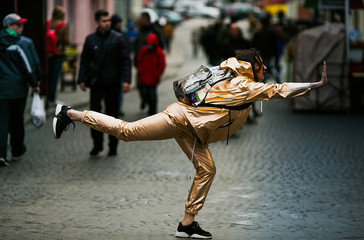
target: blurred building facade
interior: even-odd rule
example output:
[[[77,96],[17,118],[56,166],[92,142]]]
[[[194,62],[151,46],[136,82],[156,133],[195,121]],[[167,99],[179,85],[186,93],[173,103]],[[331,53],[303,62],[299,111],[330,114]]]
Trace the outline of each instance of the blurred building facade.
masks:
[[[124,24],[129,20],[134,20],[138,14],[142,9],[142,0],[76,0],[78,1],[70,0],[46,0],[46,18],[50,19],[52,12],[53,8],[58,5],[63,6],[66,10],[66,20],[69,24],[70,28],[71,39],[71,43],[77,47],[77,51],[80,52],[82,48],[85,38],[88,34],[96,30],[96,24],[94,18],[94,13],[99,9],[105,9],[111,14],[117,13],[123,18]]]
[[[41,68],[41,74],[40,78],[45,95],[47,95],[48,73],[47,57],[45,52],[46,40],[46,31],[45,24],[46,20],[51,18],[52,12],[55,6],[59,5],[66,9],[66,19],[70,28],[70,38],[71,45],[74,50],[73,53],[80,54],[86,36],[96,30],[96,24],[94,18],[95,11],[99,9],[104,9],[110,12],[110,14],[118,13],[123,18],[125,23],[129,20],[135,20],[142,10],[143,4],[143,0],[58,0],[7,0],[1,2],[0,15],[1,21],[8,13],[17,13],[22,17],[28,19],[24,29],[23,34],[33,40],[36,50],[40,60]]]

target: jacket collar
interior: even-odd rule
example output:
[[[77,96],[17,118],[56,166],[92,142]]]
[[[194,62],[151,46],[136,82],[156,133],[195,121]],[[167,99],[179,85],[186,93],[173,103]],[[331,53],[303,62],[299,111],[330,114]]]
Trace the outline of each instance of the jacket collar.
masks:
[[[220,65],[220,67],[225,70],[228,69],[232,71],[238,75],[247,75],[251,78],[254,79],[254,75],[252,69],[251,63],[237,60],[235,57],[233,57],[223,61]]]
[[[100,28],[97,28],[96,33],[98,36],[106,36],[106,37],[110,35],[111,31],[111,30],[104,33],[103,33],[98,29]]]

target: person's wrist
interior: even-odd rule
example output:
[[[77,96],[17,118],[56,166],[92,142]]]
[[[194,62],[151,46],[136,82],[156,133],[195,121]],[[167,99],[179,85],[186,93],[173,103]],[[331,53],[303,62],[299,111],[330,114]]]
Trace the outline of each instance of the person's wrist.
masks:
[[[311,83],[310,86],[311,89],[315,89],[319,88],[320,84],[320,82],[313,82],[315,83]]]

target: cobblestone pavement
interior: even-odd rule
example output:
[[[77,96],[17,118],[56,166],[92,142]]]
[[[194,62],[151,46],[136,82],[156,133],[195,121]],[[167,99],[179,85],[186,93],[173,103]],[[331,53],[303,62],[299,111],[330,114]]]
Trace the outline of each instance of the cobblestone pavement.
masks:
[[[364,239],[364,153],[363,144],[364,134],[364,115],[293,113],[289,101],[276,100],[264,104],[264,113],[255,124],[247,124],[230,139],[228,147],[223,141],[209,146],[217,166],[217,174],[204,207],[196,218],[204,229],[211,231],[214,239]],[[0,239],[175,239],[174,234],[178,223],[183,216],[184,202],[187,197],[189,162],[174,140],[119,143],[118,157],[107,157],[107,145],[99,158],[90,158],[88,154],[91,148],[90,130],[81,124],[77,124],[73,133],[72,127],[58,140],[54,140],[50,118],[44,126],[38,129],[29,124],[26,130],[26,143],[28,150],[21,161],[11,163],[10,167],[0,168]],[[125,95],[125,120],[134,120],[146,115],[139,110],[139,100],[136,90]],[[160,110],[175,100],[172,90],[172,79],[165,79],[158,89]],[[202,56],[193,60],[188,49],[183,52],[188,58],[176,74],[176,78],[184,76],[205,60]],[[188,34],[186,26],[180,26],[179,35]]]

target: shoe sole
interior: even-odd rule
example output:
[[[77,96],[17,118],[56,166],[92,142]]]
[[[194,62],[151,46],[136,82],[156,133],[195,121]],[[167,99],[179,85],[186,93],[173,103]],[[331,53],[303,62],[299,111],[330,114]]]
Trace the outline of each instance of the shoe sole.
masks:
[[[62,110],[62,106],[64,105],[58,104],[57,105],[55,111],[55,116],[57,116],[60,112]]]
[[[17,161],[21,160],[21,156],[16,156],[18,157],[12,157],[12,161]]]
[[[19,155],[12,156],[12,160],[14,161],[18,161],[21,160],[22,157],[26,152],[27,151],[25,146],[22,150],[21,154]]]
[[[57,119],[55,116],[53,119],[53,132],[55,139],[59,139],[58,138],[56,134],[56,131]]]
[[[10,164],[8,162],[4,160],[0,160],[0,167],[3,167],[10,166]]]
[[[57,119],[58,118],[54,117],[53,122],[53,131],[55,139],[57,139],[60,137],[57,137],[56,133],[56,129]],[[57,104],[56,108],[55,109],[55,116],[57,116],[60,112],[62,110],[62,106],[64,105],[60,104]]]
[[[187,233],[183,232],[176,232],[175,236],[179,238],[189,238],[189,235]]]
[[[210,239],[213,237],[211,236],[204,236],[197,234],[195,234],[191,235],[191,236],[184,232],[176,232],[175,236],[179,238],[186,238],[201,239]]]

